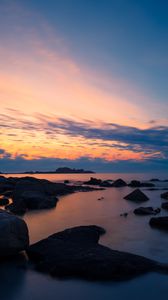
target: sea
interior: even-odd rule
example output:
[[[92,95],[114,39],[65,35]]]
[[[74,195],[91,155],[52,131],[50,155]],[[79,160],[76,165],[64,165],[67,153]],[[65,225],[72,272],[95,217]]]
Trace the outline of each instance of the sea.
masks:
[[[168,263],[168,232],[153,229],[149,225],[150,216],[135,216],[133,210],[141,205],[122,199],[134,189],[128,187],[120,188],[107,188],[103,190],[88,192],[80,192],[60,197],[56,207],[52,209],[37,211],[32,211],[25,214],[23,218],[28,225],[31,244],[36,242],[52,234],[74,226],[87,225],[99,225],[106,229],[106,234],[101,237],[99,243],[107,246],[113,249],[130,252],[136,254],[143,255],[147,257],[164,263]],[[1,263],[0,272],[0,299],[3,300],[67,300],[71,299],[76,300],[103,300],[109,299],[118,300],[129,299],[140,300],[144,299],[161,300],[166,298],[168,294],[168,275],[156,273],[150,273],[131,280],[120,282],[97,282],[73,279],[55,279],[45,274],[39,273],[31,269],[27,270],[23,267],[18,268],[15,263],[10,262],[8,263]],[[71,184],[79,184],[84,181],[88,180],[91,176],[102,179],[109,179],[114,180],[118,178],[122,178],[128,182],[133,179],[146,181],[152,178],[158,178],[163,180],[168,179],[168,174],[152,174],[148,173],[122,174],[104,174],[42,174],[30,175],[38,178],[42,178],[50,180],[54,182],[64,182],[64,180],[69,180]],[[168,182],[159,181],[155,183],[160,190],[150,191],[145,188],[141,188],[144,192],[151,200],[142,204],[146,206],[160,207],[163,200],[159,196],[163,192],[161,189],[168,187]],[[8,174],[7,177],[12,176],[20,177],[28,175],[19,174],[14,175]],[[119,215],[125,212],[129,213],[126,218]],[[166,211],[162,210],[161,215],[167,215]],[[103,200],[97,200],[103,196]]]

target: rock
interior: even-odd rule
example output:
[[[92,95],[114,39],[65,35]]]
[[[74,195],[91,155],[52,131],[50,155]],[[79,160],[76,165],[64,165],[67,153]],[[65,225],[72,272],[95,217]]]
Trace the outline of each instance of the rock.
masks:
[[[69,184],[71,182],[68,180],[64,180],[65,185],[66,184]]]
[[[168,200],[168,192],[163,193],[161,194],[161,198],[164,199]]]
[[[104,198],[105,197],[101,197],[96,200],[103,200]]]
[[[168,230],[168,217],[159,217],[155,218],[151,218],[149,224],[153,227],[154,227],[162,229]]]
[[[143,182],[142,184],[141,182],[141,187],[152,187],[150,188],[155,187],[155,184],[148,182]]]
[[[35,263],[35,268],[39,271],[44,272],[56,277],[72,277],[83,278],[93,280],[126,280],[151,271],[167,271],[168,266],[164,266],[154,261],[141,256],[119,251],[113,250],[102,245],[98,244],[99,237],[105,231],[100,227],[92,225],[90,226],[82,226],[69,229],[52,235],[47,238],[40,241],[33,245],[31,245],[27,251],[28,257]]]
[[[141,182],[136,180],[132,180],[128,185],[128,186],[133,187],[141,187]]]
[[[0,198],[0,206],[5,206],[9,204],[9,199],[8,198],[4,196],[5,197]]]
[[[7,206],[7,210],[8,209],[14,213],[22,214],[23,213],[27,210],[36,209],[42,209],[51,208],[55,207],[58,200],[56,197],[52,196],[53,191],[52,190],[52,184],[51,186],[51,190],[48,183],[48,186],[45,181],[41,181],[34,178],[24,178],[20,180],[19,181],[16,185],[13,192],[13,202],[11,205]]]
[[[0,257],[8,256],[11,255],[15,255],[21,251],[25,250],[28,248],[29,244],[29,240],[28,229],[26,223],[21,219],[3,210],[0,210]]]
[[[106,181],[102,181],[100,185],[100,186],[105,187],[113,187],[113,184],[111,180],[104,180]]]
[[[128,185],[128,186],[133,187],[155,187],[155,184],[154,184],[150,182],[141,182],[136,180],[132,180]]]
[[[149,200],[149,198],[139,189],[137,189],[135,190],[129,194],[124,197],[124,199],[133,201],[138,202],[143,202]]]
[[[93,185],[99,185],[103,182],[101,181],[103,180],[95,178],[91,177],[89,181],[84,182],[84,184]]]
[[[112,185],[114,187],[122,187],[127,186],[127,183],[123,180],[119,178],[120,179],[115,180]]]
[[[125,212],[125,213],[120,214],[120,216],[122,216],[127,217],[128,215],[129,214]]]
[[[162,203],[161,207],[164,209],[168,210],[168,202],[163,202],[165,203]]]
[[[85,186],[73,186],[67,185],[63,183],[56,183],[43,179],[39,179],[31,177],[17,178],[12,194],[13,203],[7,206],[5,208],[16,214],[24,214],[27,210],[38,209],[47,209],[55,207],[58,200],[57,196],[64,195],[78,191],[90,191],[95,190],[94,188]]]
[[[155,208],[152,207],[140,207],[134,210],[134,214],[139,215],[149,215],[153,214],[151,215],[155,215],[159,213],[160,213],[161,209],[160,211],[160,208],[153,209]]]

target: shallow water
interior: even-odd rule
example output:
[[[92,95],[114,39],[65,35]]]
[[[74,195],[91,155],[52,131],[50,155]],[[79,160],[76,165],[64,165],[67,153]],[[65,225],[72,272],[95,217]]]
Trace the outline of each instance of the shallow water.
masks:
[[[99,242],[114,249],[122,250],[146,256],[162,262],[168,262],[168,233],[153,229],[148,224],[150,216],[135,216],[132,211],[139,205],[123,199],[132,189],[128,187],[122,188],[110,188],[103,191],[98,191],[83,193],[77,193],[61,197],[56,208],[50,210],[29,212],[24,216],[29,228],[31,244],[53,233],[69,227],[92,224],[99,225],[105,228],[107,232]],[[0,271],[1,299],[27,300],[28,299],[52,299],[57,298],[62,300],[71,298],[76,299],[112,299],[119,300],[124,298],[135,299],[165,299],[165,296],[168,291],[168,276],[159,274],[148,274],[127,282],[117,283],[97,283],[78,280],[57,280],[50,277],[30,270],[26,272],[22,269],[4,265]],[[76,181],[88,180],[91,174],[48,174],[39,174],[38,177],[42,178],[46,178],[54,181],[68,179]],[[139,174],[94,174],[95,178],[114,179],[121,177],[128,181],[131,179],[148,179],[154,176]],[[161,191],[148,191],[143,187],[144,192],[148,195],[150,199],[144,206],[150,206],[159,207],[163,200],[159,199]],[[129,212],[128,217],[120,217],[121,212]],[[161,183],[157,183],[161,188],[168,185],[168,183]],[[162,211],[161,215],[166,215],[166,211]],[[101,197],[105,198],[100,201],[96,200]],[[167,178],[164,175],[162,179]]]

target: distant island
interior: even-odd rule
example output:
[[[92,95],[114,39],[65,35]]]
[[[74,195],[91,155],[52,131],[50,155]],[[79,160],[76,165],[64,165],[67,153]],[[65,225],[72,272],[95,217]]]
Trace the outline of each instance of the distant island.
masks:
[[[82,173],[87,174],[94,174],[95,172],[93,171],[81,169],[76,169],[74,168],[72,169],[68,167],[62,167],[58,168],[54,171],[27,171],[23,173],[26,174],[51,174],[49,173],[54,174],[84,174]]]

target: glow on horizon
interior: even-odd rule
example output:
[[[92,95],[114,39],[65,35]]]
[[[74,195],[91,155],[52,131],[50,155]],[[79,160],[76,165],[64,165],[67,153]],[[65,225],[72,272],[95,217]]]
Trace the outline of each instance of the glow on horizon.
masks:
[[[160,151],[154,151],[149,153],[140,149],[136,151],[125,149],[121,149],[121,142],[111,141],[107,140],[105,146],[102,139],[94,141],[84,137],[69,136],[64,133],[59,133],[53,137],[52,134],[46,136],[45,122],[40,122],[40,116],[47,115],[49,120],[54,120],[58,117],[76,120],[84,122],[93,121],[96,126],[101,127],[102,122],[110,123],[114,123],[125,126],[134,126],[138,128],[145,129],[150,127],[149,121],[153,119],[152,112],[142,105],[148,97],[144,92],[140,92],[137,88],[121,78],[115,77],[100,71],[99,73],[80,63],[72,56],[68,52],[63,42],[59,43],[59,47],[53,47],[52,41],[42,39],[41,34],[38,30],[30,31],[26,28],[18,28],[21,36],[21,40],[16,36],[11,40],[3,36],[4,45],[0,46],[0,82],[1,112],[2,116],[8,116],[11,120],[7,120],[3,129],[1,127],[1,148],[11,155],[11,159],[21,156],[28,160],[37,159],[41,157],[50,158],[63,158],[74,160],[81,157],[96,158],[101,158],[108,161],[127,160],[142,160],[159,155]],[[39,126],[38,131],[29,129],[24,128],[24,122],[31,122],[32,120]],[[167,125],[167,120],[155,120],[155,123]],[[14,117],[13,129],[12,124],[8,129],[8,122],[12,122]],[[34,116],[39,115],[37,119]],[[134,101],[135,97],[138,101]],[[4,154],[0,154],[2,158]]]

